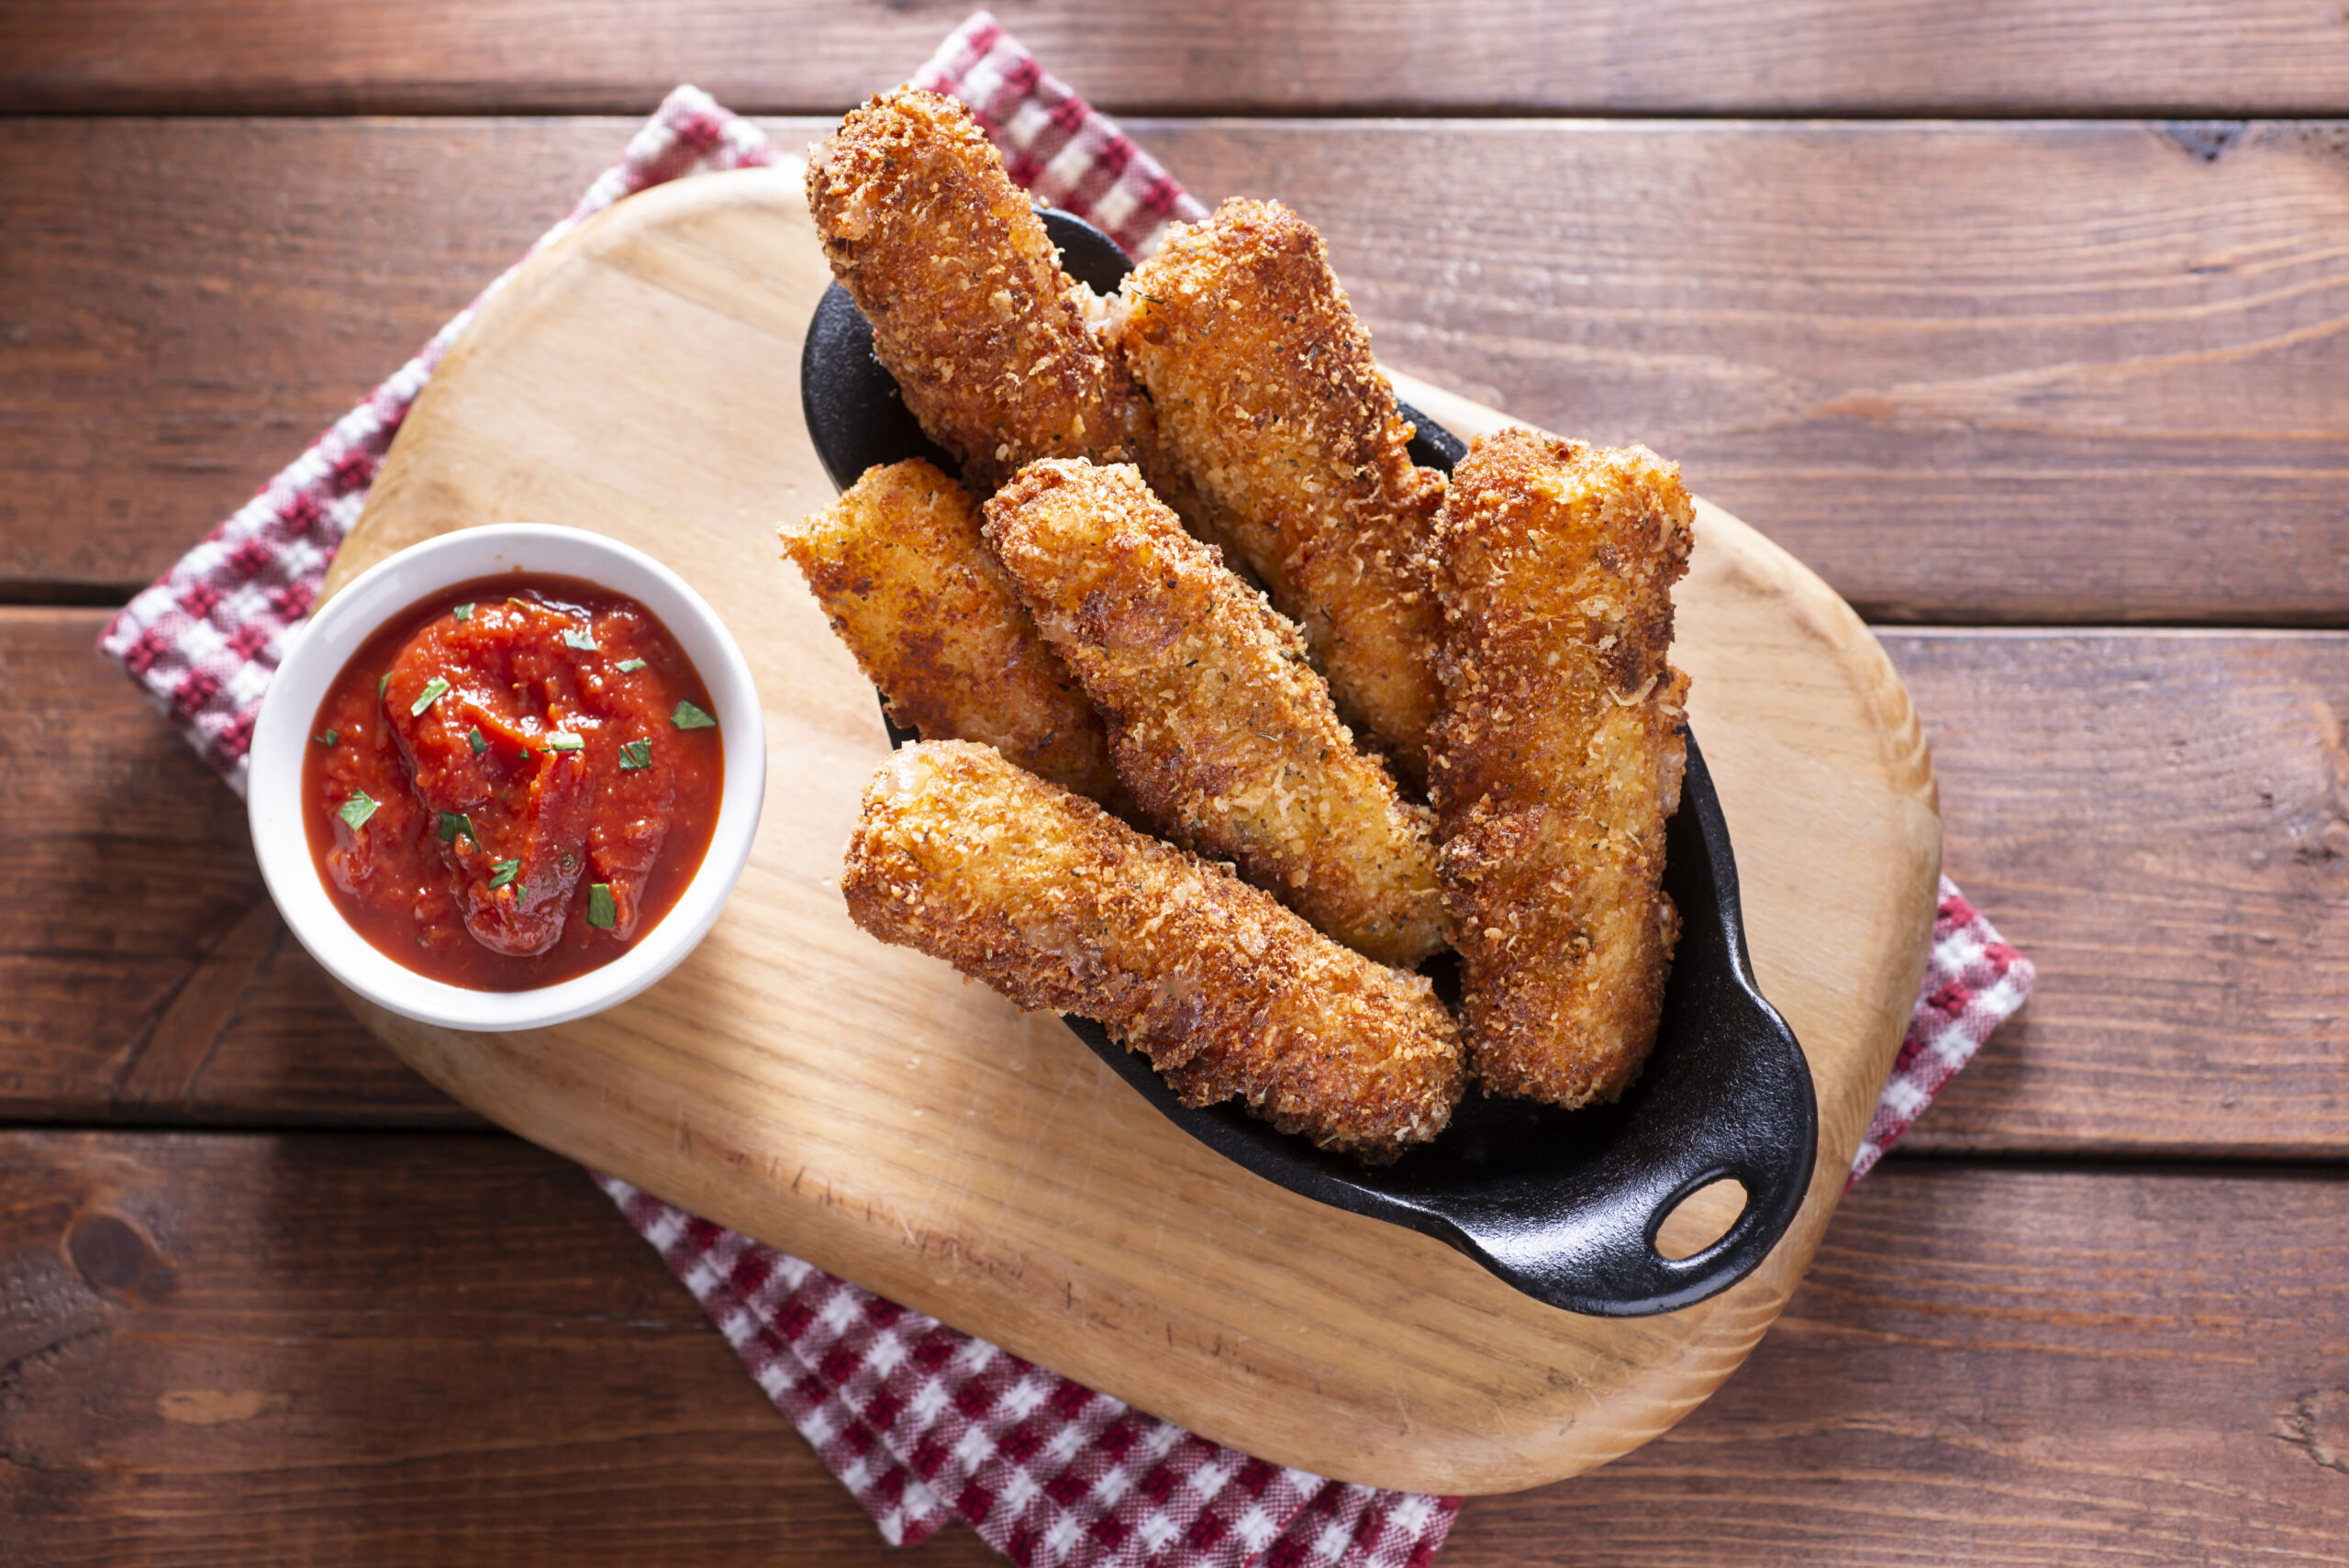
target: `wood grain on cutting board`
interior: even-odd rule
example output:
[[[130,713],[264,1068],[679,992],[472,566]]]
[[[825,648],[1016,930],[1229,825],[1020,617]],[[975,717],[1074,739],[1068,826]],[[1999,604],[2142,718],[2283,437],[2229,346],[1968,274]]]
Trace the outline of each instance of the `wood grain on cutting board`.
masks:
[[[873,694],[774,546],[773,524],[831,498],[799,415],[798,339],[828,277],[792,167],[690,179],[633,196],[537,258],[487,306],[416,405],[329,578],[330,588],[405,544],[455,528],[498,521],[557,522],[614,534],[666,561],[721,611],[758,678],[769,736],[768,795],[754,857],[711,937],[661,986],[600,1018],[510,1037],[438,1032],[362,1007],[366,1023],[442,1088],[520,1133],[1150,1410],[1260,1456],[1350,1480],[1439,1492],[1503,1492],[1576,1473],[1637,1446],[1706,1397],[1767,1329],[1817,1244],[1912,1004],[1932,914],[1940,841],[1930,761],[1903,686],[1856,616],[1798,562],[1725,513],[1699,502],[1693,570],[1679,590],[1677,661],[1693,674],[1691,710],[1735,843],[1756,974],[1802,1040],[1820,1093],[1820,1160],[1808,1203],[1768,1262],[1732,1291],[1684,1313],[1631,1321],[1582,1318],[1533,1303],[1433,1240],[1299,1199],[1225,1162],[1163,1120],[1052,1017],[1027,1017],[931,959],[878,944],[849,923],[835,882],[860,789],[887,745]],[[1497,413],[1397,377],[1404,395],[1464,436],[1504,423]]]

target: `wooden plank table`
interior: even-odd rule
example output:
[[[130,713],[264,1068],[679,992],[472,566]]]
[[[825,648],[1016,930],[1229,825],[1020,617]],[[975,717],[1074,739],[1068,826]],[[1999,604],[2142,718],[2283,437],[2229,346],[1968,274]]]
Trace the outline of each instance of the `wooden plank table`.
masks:
[[[1578,1481],[1468,1505],[1443,1562],[2179,1562],[2349,1555],[2349,124],[2292,117],[2349,109],[2349,11],[2313,0],[1916,7],[1864,0],[1586,6],[1559,19],[1519,0],[1327,8],[1007,6],[1002,17],[1202,194],[1278,193],[1320,224],[1386,360],[1567,430],[1647,440],[1686,462],[1692,483],[1803,555],[1881,628],[1935,747],[1951,873],[2041,966],[2040,994],[1842,1208],[1787,1316],[1717,1397],[1653,1445]],[[238,806],[89,647],[116,606],[404,356],[568,203],[668,85],[695,79],[746,110],[822,117],[923,57],[960,7],[433,2],[370,11],[298,0],[0,6],[0,755],[13,830],[0,874],[0,1562],[875,1561],[890,1554],[649,1251],[575,1172],[443,1100],[355,1029],[267,906]],[[996,1561],[959,1528],[919,1550],[924,1563]]]

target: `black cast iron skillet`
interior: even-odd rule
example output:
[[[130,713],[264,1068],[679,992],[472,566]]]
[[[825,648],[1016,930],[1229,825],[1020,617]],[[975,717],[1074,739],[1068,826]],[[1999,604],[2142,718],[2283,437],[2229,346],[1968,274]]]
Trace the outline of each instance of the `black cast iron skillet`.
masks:
[[[1731,840],[1706,767],[1692,734],[1681,808],[1668,825],[1665,886],[1684,918],[1655,1048],[1638,1081],[1615,1104],[1574,1111],[1469,1093],[1442,1137],[1382,1169],[1319,1151],[1230,1105],[1186,1108],[1141,1054],[1122,1049],[1094,1021],[1070,1018],[1068,1025],[1142,1095],[1192,1136],[1260,1176],[1312,1199],[1440,1238],[1533,1298],[1575,1312],[1620,1318],[1669,1311],[1699,1302],[1742,1279],[1765,1259],[1802,1204],[1816,1154],[1816,1104],[1807,1063],[1790,1029],[1756,987],[1745,946]],[[846,489],[871,465],[925,455],[952,473],[958,465],[922,434],[871,350],[871,328],[837,284],[820,301],[803,350],[802,400],[814,445],[835,484]],[[1697,1254],[1675,1262],[1655,1251],[1657,1229],[1683,1198],[1723,1176],[1736,1179],[1749,1194],[1745,1208],[1725,1234]],[[1070,273],[1099,292],[1112,291],[1131,264],[1111,239],[1071,215],[1048,210],[1043,217]],[[1415,462],[1449,472],[1467,450],[1457,438],[1409,406]],[[891,727],[900,745],[915,737]]]

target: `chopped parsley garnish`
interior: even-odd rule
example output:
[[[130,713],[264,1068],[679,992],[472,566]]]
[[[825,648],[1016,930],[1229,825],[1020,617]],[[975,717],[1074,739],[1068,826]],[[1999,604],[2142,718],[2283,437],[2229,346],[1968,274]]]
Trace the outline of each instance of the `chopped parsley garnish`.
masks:
[[[389,678],[388,671],[379,676],[378,690],[379,701],[386,696]]]
[[[436,676],[428,683],[411,706],[411,717],[420,717],[440,697],[451,690],[450,683],[443,678]]]
[[[438,834],[440,841],[445,844],[452,842],[460,832],[473,841],[475,847],[479,848],[480,840],[468,814],[441,812],[438,816]]]
[[[600,651],[591,630],[567,629],[562,634],[562,639],[566,645],[577,651],[593,652]]]
[[[551,732],[546,739],[546,749],[551,752],[570,752],[583,751],[584,740],[579,736],[560,732]]]
[[[313,738],[315,742],[321,746],[330,748],[336,744],[339,739],[339,734],[337,730],[330,728]]]
[[[616,905],[611,889],[607,884],[594,884],[589,886],[586,919],[590,927],[607,929],[615,927],[617,916]]]
[[[493,867],[493,875],[487,885],[493,891],[513,883],[518,873],[519,862],[518,859],[495,862]],[[518,901],[521,895],[518,892]]]
[[[677,729],[685,730],[716,728],[718,722],[713,716],[688,700],[681,700],[672,716],[672,723]]]
[[[616,667],[618,673],[632,673],[646,667],[646,661],[641,658],[631,658],[619,662]]]
[[[454,619],[460,622],[469,621],[473,615],[475,606],[471,603],[457,605],[451,612]]]
[[[635,771],[649,768],[651,758],[651,743],[649,739],[640,739],[624,744],[619,748],[618,765],[621,771]]]
[[[479,756],[488,749],[488,743],[476,725],[470,728],[467,739],[473,753]]]
[[[380,803],[366,795],[363,790],[354,789],[351,796],[339,810],[338,814],[343,822],[354,830],[361,828],[379,808]]]

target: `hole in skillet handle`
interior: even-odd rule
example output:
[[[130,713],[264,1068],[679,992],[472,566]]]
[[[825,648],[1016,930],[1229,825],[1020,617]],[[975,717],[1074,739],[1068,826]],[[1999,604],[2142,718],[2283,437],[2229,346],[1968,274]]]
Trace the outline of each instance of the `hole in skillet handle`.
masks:
[[[1644,1316],[1689,1307],[1735,1284],[1766,1258],[1801,1206],[1817,1156],[1816,1100],[1807,1064],[1792,1031],[1762,995],[1750,969],[1730,838],[1700,749],[1690,734],[1681,809],[1668,823],[1665,885],[1684,921],[1654,1051],[1640,1077],[1616,1104],[1572,1111],[1469,1091],[1443,1136],[1381,1169],[1316,1149],[1230,1105],[1186,1108],[1142,1056],[1121,1048],[1090,1019],[1065,1020],[1125,1081],[1186,1132],[1256,1174],[1308,1198],[1443,1240],[1524,1294],[1562,1309],[1604,1317]],[[833,482],[844,490],[870,466],[922,455],[954,473],[957,466],[921,433],[871,350],[870,328],[837,284],[820,302],[803,350],[802,384],[808,430]],[[1725,1234],[1691,1256],[1670,1260],[1656,1250],[1656,1231],[1686,1197],[1724,1176],[1739,1182],[1749,1198]],[[1111,240],[1069,215],[1047,209],[1042,216],[1072,273],[1100,292],[1113,287],[1129,264]],[[1467,449],[1458,438],[1408,405],[1413,461],[1449,472]],[[893,744],[917,739],[892,724]]]

